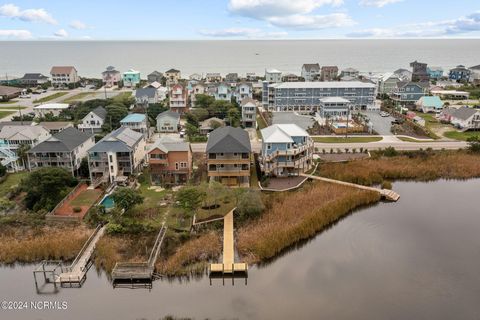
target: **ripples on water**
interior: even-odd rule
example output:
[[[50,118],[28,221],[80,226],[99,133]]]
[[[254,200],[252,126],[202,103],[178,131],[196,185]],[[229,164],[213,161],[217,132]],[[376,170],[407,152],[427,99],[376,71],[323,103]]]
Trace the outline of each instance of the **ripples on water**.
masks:
[[[398,203],[382,203],[356,212],[312,240],[261,268],[253,267],[249,273],[248,286],[238,279],[233,287],[229,280],[224,287],[220,281],[214,281],[211,287],[207,278],[189,281],[155,281],[151,290],[112,289],[104,274],[91,269],[84,287],[80,289],[63,289],[55,296],[35,296],[31,266],[0,269],[0,299],[51,299],[68,301],[69,307],[67,312],[12,312],[0,315],[0,319],[140,319],[158,319],[168,314],[186,317],[223,319],[479,319],[480,278],[477,273],[480,262],[480,244],[478,234],[480,226],[480,215],[476,208],[480,179],[465,182],[445,181],[430,183],[395,183],[393,188],[403,196]]]

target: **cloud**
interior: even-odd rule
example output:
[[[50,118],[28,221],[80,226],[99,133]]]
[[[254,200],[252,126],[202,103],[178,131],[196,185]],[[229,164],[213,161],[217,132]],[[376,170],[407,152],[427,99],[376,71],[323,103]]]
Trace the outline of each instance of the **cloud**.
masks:
[[[30,39],[32,38],[32,34],[30,31],[26,30],[4,30],[0,29],[0,38],[10,38],[23,40]]]
[[[208,37],[229,38],[273,38],[284,37],[288,34],[285,32],[265,32],[259,29],[253,28],[225,28],[227,29],[209,30],[200,30],[199,32],[200,34]]]
[[[360,5],[367,6],[371,6],[379,8],[383,7],[387,5],[395,3],[401,2],[404,0],[361,0],[360,3]]]
[[[70,22],[69,26],[74,29],[80,30],[84,30],[90,27],[86,25],[86,24],[81,21],[78,20],[74,20]]]
[[[325,5],[338,6],[343,5],[343,0],[268,0],[230,0],[228,7],[229,11],[238,15],[260,19],[271,17],[289,16],[295,14],[307,14],[320,7]]]
[[[68,37],[68,34],[66,30],[64,29],[60,29],[55,32],[54,31],[54,36],[59,38],[63,38]]]
[[[342,27],[354,25],[354,21],[345,13],[337,13],[322,15],[314,14],[315,10],[323,6],[339,7],[345,2],[342,0],[229,0],[228,10],[233,14],[258,20],[265,21],[276,27],[304,29],[307,30]]]
[[[456,19],[449,20],[428,22],[398,26],[394,28],[378,28],[361,30],[349,34],[346,36],[360,38],[420,38],[443,37],[480,31],[480,12],[476,12]]]
[[[17,6],[13,4],[7,4],[0,6],[0,17],[8,17],[13,19],[17,18],[23,21],[36,22],[42,22],[55,25],[58,22],[44,9],[30,9],[22,10]]]
[[[355,24],[355,23],[347,14],[343,13],[333,13],[335,14],[323,15],[293,15],[285,17],[273,17],[269,19],[269,22],[274,25],[280,27],[290,28],[305,29],[315,29],[336,28],[340,27],[351,26]]]

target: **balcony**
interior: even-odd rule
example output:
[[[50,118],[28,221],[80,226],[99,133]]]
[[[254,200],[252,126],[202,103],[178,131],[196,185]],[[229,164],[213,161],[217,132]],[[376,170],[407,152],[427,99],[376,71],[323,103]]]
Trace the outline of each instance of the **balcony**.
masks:
[[[306,151],[311,150],[309,151],[313,152],[314,142],[310,142],[308,143],[295,148],[291,148],[287,150],[277,150],[268,155],[264,157],[266,161],[270,161],[275,158],[279,156],[294,156]]]
[[[208,176],[250,176],[250,169],[232,168],[218,168],[216,169],[209,169],[208,172]]]

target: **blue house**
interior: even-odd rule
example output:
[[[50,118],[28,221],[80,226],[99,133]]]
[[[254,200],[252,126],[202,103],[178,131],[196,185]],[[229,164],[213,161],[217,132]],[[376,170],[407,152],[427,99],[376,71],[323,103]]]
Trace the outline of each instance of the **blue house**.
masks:
[[[443,76],[443,69],[440,67],[428,67],[427,70],[428,76],[429,74],[430,79],[434,79],[437,80],[442,78]]]
[[[421,110],[424,113],[434,112],[437,113],[441,112],[443,108],[443,101],[437,96],[424,96],[419,99],[416,103],[417,110]]]
[[[308,170],[312,167],[313,163],[314,142],[306,131],[295,124],[275,124],[261,130],[262,140],[262,146],[260,162],[260,166],[262,171],[265,175],[282,177],[295,176]]]
[[[450,70],[449,75],[449,79],[456,81],[469,81],[471,71],[464,66],[462,65],[458,65],[458,66]]]
[[[140,83],[140,72],[132,69],[129,70],[123,73],[122,78],[124,86],[129,87],[134,87],[138,84]]]
[[[133,113],[128,115],[120,121],[121,127],[125,127],[129,128],[134,131],[139,132],[145,135],[148,135],[148,120],[145,114]]]
[[[407,105],[414,105],[418,100],[424,96],[429,86],[429,82],[398,82],[396,88],[391,92],[390,96],[393,101],[400,105],[406,106]]]

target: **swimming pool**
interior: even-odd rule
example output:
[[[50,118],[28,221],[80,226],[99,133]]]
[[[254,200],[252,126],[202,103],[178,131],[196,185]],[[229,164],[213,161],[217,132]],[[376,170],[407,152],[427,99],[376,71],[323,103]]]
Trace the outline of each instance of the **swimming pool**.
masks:
[[[107,210],[113,208],[114,206],[114,200],[109,196],[111,195],[107,195],[100,203],[100,205],[103,205]]]

